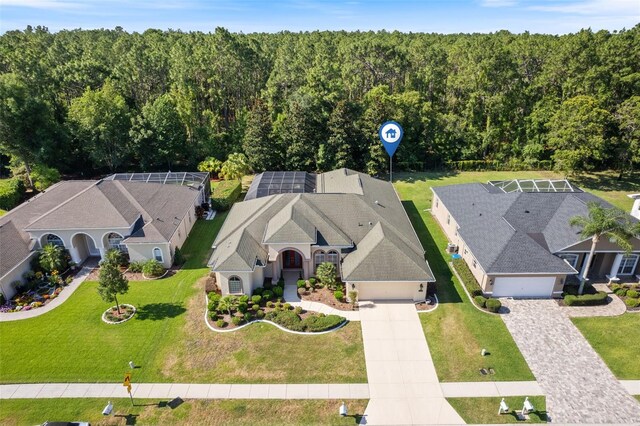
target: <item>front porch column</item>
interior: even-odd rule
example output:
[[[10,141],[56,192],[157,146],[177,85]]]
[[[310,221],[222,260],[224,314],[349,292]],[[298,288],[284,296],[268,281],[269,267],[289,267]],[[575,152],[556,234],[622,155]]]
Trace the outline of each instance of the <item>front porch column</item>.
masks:
[[[623,257],[625,255],[622,253],[618,253],[615,257],[609,276],[612,277],[616,277],[619,268]]]
[[[272,262],[273,273],[272,274],[272,281],[277,283],[280,278],[281,267],[280,266],[280,258],[278,255],[278,259],[274,262]]]
[[[101,261],[106,259],[105,258],[107,249],[103,247],[99,247],[98,249],[99,249]]]
[[[79,266],[82,262],[85,259],[81,259],[79,252],[77,248],[73,246],[69,246],[68,250],[73,262],[77,265]]]

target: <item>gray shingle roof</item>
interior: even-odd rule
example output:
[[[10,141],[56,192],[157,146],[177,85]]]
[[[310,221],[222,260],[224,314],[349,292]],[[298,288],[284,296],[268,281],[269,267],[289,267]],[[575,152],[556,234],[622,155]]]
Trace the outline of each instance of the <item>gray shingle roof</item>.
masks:
[[[555,273],[570,274],[576,272],[568,264],[553,254],[567,247],[578,243],[584,239],[579,234],[580,229],[569,226],[569,219],[575,215],[588,215],[587,203],[591,201],[599,202],[608,208],[612,206],[603,200],[590,194],[582,192],[567,193],[543,192],[519,192],[505,193],[489,185],[477,183],[434,187],[433,191],[446,207],[459,227],[458,232],[470,249],[486,273]]]
[[[357,271],[359,280],[432,281],[433,275],[424,257],[424,252],[402,205],[391,184],[347,169],[342,169],[318,175],[317,193],[271,195],[234,204],[214,244],[215,249],[209,263],[215,271],[231,271],[230,266],[237,267],[242,265],[234,260],[240,247],[240,240],[251,237],[254,241],[274,243],[314,242],[316,238],[318,245],[345,246],[354,246],[355,250],[343,257],[346,263],[355,265],[349,271]],[[252,253],[240,255],[246,265],[246,269],[233,269],[233,271],[251,271],[255,266],[246,260],[261,256],[262,246],[248,245]],[[377,225],[385,238],[383,244],[361,243]],[[409,267],[402,268],[406,257],[410,257]],[[358,267],[367,258],[366,266]],[[369,236],[368,241],[373,239],[375,233]]]

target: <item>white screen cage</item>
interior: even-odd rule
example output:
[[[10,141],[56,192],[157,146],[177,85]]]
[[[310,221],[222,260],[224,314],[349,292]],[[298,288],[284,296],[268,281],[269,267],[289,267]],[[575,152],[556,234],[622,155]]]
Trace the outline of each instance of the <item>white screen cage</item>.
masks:
[[[488,183],[493,186],[500,189],[505,193],[522,192],[572,193],[583,192],[579,188],[571,184],[568,180],[564,179],[514,179],[516,180],[496,181],[489,181]]]
[[[117,173],[104,178],[104,180],[113,180],[150,183],[170,184],[188,186],[204,191],[204,199],[208,199],[211,193],[209,177],[209,173],[205,172],[173,172],[169,171],[167,172],[133,173]]]

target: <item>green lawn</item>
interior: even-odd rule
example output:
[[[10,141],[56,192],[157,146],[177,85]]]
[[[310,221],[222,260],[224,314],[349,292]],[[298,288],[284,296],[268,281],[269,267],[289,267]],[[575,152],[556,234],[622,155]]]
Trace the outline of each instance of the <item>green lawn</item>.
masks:
[[[436,277],[437,292],[441,305],[431,313],[420,316],[440,381],[500,381],[535,380],[533,375],[500,317],[479,311],[471,304],[458,281],[453,275],[447,263],[449,257],[444,250],[447,244],[446,237],[433,217],[423,210],[430,207],[431,184],[463,183],[459,175],[452,178],[441,176],[426,177],[421,174],[422,178],[396,182],[396,186],[406,209],[426,252],[427,258]],[[482,376],[478,371],[482,368],[493,368],[496,375]],[[473,172],[466,180],[482,180],[481,175]],[[490,355],[483,357],[480,352],[485,347]]]
[[[359,324],[353,323],[334,333],[315,336],[299,336],[286,333],[266,324],[256,324],[234,333],[219,334],[207,329],[203,320],[205,305],[201,278],[207,271],[205,265],[211,244],[227,214],[220,214],[212,221],[198,221],[183,249],[187,261],[183,269],[172,277],[155,281],[131,282],[129,292],[119,298],[120,302],[134,304],[139,310],[132,320],[120,325],[106,325],[99,317],[109,305],[98,298],[96,282],[86,282],[62,305],[47,314],[28,320],[0,323],[0,383],[27,382],[120,382],[130,360],[143,367],[134,371],[133,382],[201,382],[218,383],[366,382],[364,355]]]
[[[640,380],[640,369],[638,365],[638,351],[640,339],[640,314],[627,313],[620,316],[612,317],[572,318],[573,322],[583,334],[590,344],[598,353],[618,379],[629,380]]]
[[[468,423],[479,424],[495,424],[518,423],[547,423],[546,406],[545,396],[529,397],[529,401],[534,405],[535,411],[530,414],[530,420],[526,421],[519,421],[512,410],[521,410],[525,396],[506,397],[505,400],[511,411],[506,414],[498,414],[498,408],[502,398],[498,397],[472,398],[447,398],[447,400],[464,420]]]
[[[274,424],[283,425],[356,425],[367,406],[367,400],[345,400],[350,414],[343,418],[339,416],[338,409],[342,401],[332,400],[188,400],[174,409],[166,406],[166,401],[148,399],[134,400],[136,405],[132,407],[129,399],[113,399],[114,409],[113,414],[107,418],[100,413],[107,403],[107,399],[88,398],[86,399],[27,399],[3,400],[0,406],[0,424],[7,426],[41,424],[45,421],[87,421],[94,425],[131,425],[135,424],[152,425],[160,424],[165,425],[270,425]]]

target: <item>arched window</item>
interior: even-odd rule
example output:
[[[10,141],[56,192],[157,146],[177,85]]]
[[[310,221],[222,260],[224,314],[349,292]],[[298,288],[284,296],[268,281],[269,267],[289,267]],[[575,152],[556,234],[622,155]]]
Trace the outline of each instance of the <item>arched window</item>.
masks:
[[[321,263],[325,262],[325,255],[324,251],[320,250],[319,250],[315,252],[314,257],[314,271],[318,269],[317,268]]]
[[[52,234],[48,234],[46,237],[46,244],[52,244],[56,246],[63,247],[64,247],[64,244],[61,238],[56,235]]]
[[[122,244],[122,240],[124,239],[120,234],[116,233],[110,233],[107,235],[107,239],[108,249],[116,249],[124,253],[128,252],[126,245]]]
[[[153,249],[153,255],[156,261],[163,263],[163,257],[162,250],[159,248],[157,247]]]
[[[232,294],[239,294],[243,293],[242,283],[241,279],[237,276],[231,276],[228,281],[229,293]]]
[[[326,261],[334,264],[336,271],[338,271],[339,265],[339,261],[340,257],[337,251],[333,250],[332,250],[327,253],[327,256]]]

